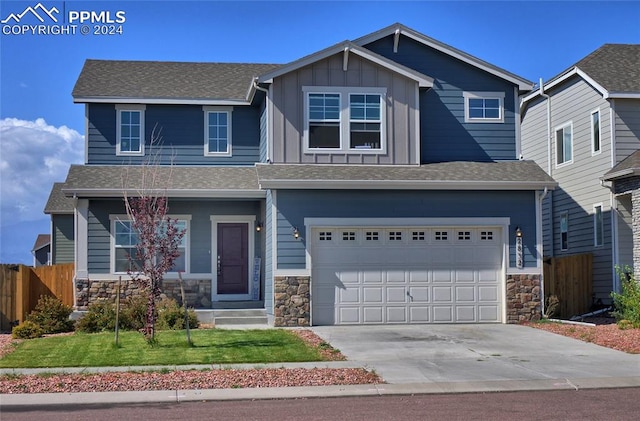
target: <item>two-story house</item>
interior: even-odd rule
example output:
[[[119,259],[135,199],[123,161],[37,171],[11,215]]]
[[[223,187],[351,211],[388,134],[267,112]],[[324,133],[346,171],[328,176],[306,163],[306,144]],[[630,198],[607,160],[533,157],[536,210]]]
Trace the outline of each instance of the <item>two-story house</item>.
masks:
[[[593,286],[594,298],[608,304],[611,300],[610,293],[619,289],[616,267],[635,266],[636,274],[640,268],[640,208],[639,204],[640,112],[640,45],[605,44],[569,68],[545,83],[541,83],[539,89],[522,98],[522,151],[524,158],[534,160],[559,183],[559,188],[548,195],[543,204],[544,236],[544,254],[550,258],[586,253],[593,254]]]
[[[519,95],[531,90],[533,83],[397,23],[357,40],[342,42],[285,65],[114,61],[87,60],[73,91],[74,102],[86,104],[86,164],[71,167],[61,192],[74,200],[76,232],[76,298],[78,308],[112,292],[115,279],[126,274],[135,239],[123,205],[123,194],[135,194],[142,186],[141,176],[150,169],[169,200],[169,212],[186,230],[179,262],[165,280],[165,292],[172,295],[179,270],[186,282],[189,304],[199,309],[220,308],[232,301],[259,304],[277,326],[380,323],[446,323],[515,322],[541,316],[541,202],[556,183],[535,162],[519,160]],[[156,164],[143,165],[150,157]]]

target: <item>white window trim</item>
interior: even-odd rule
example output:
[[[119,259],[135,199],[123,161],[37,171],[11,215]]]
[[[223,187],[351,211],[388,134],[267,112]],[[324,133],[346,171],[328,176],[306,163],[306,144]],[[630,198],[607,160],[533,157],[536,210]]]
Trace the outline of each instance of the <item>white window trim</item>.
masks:
[[[308,154],[318,153],[327,154],[337,154],[382,155],[387,153],[387,93],[387,89],[379,87],[336,87],[314,86],[303,86],[304,104],[303,108],[304,118],[303,145],[303,153]],[[309,103],[309,94],[322,94],[336,94],[340,96],[339,100],[340,106],[340,148],[309,148],[309,115],[308,111]],[[380,123],[380,149],[362,149],[350,148],[350,94],[377,94],[381,96]]]
[[[145,152],[145,117],[146,105],[128,104],[115,104],[116,112],[116,156],[144,156]],[[140,112],[140,151],[121,151],[121,111],[136,111]]]
[[[465,123],[504,123],[504,104],[505,92],[482,92],[476,91],[470,92],[466,91],[463,92],[464,104],[464,119]],[[499,118],[471,118],[469,114],[469,99],[499,99]]]
[[[207,106],[203,106],[204,120],[204,156],[215,157],[232,157],[232,138],[233,140],[232,131],[232,117],[233,107]],[[227,137],[227,152],[213,152],[209,151],[209,131],[208,116],[210,112],[227,113],[228,128]]]
[[[115,224],[119,221],[129,221],[131,220],[129,216],[125,214],[109,214],[110,224],[110,270],[112,274],[127,274],[127,272],[117,272],[115,268],[115,250],[116,246],[115,241]],[[184,236],[185,248],[185,267],[184,274],[190,274],[190,239],[191,223],[192,215],[165,215],[172,219],[186,221],[186,231]],[[178,272],[174,271],[172,272],[167,272],[167,274],[177,274]]]
[[[591,137],[591,148],[592,156],[599,155],[602,151],[602,114],[599,107],[590,113],[590,120],[589,118]],[[593,115],[598,113],[599,117],[599,125],[598,129],[599,133],[598,132],[599,138],[599,148],[597,151],[594,149],[595,133],[593,129]]]
[[[604,208],[602,203],[597,203],[593,205],[593,219],[594,239],[593,246],[599,248],[604,246]],[[596,210],[599,206],[600,210],[601,218],[600,230],[602,234],[601,243],[598,243],[597,228],[598,223]]]
[[[560,214],[560,225],[559,229],[560,235],[560,249],[561,251],[565,251],[569,250],[569,219],[569,215],[568,211],[565,211]],[[562,218],[566,216],[566,227],[567,243],[567,247],[563,249],[562,234],[563,234],[562,227]]]
[[[573,121],[568,122],[563,124],[555,127],[553,134],[554,135],[555,153],[555,167],[558,168],[566,166],[572,164],[574,161],[574,134]],[[567,127],[571,127],[571,159],[567,161],[560,163],[558,161],[558,145],[557,132],[566,128]]]

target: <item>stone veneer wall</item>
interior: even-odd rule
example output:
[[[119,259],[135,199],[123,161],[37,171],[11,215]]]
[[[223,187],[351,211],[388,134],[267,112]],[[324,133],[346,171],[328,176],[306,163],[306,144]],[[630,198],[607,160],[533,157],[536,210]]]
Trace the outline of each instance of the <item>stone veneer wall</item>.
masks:
[[[540,282],[541,278],[539,274],[517,274],[513,275],[507,275],[506,282],[506,298],[507,318],[506,323],[518,323],[524,321],[535,321],[541,319],[541,286]]]
[[[310,277],[304,276],[288,277],[275,277],[274,282],[274,326],[310,326]]]
[[[77,279],[75,282],[76,294],[76,306],[77,310],[86,310],[91,303],[104,300],[115,301],[116,295],[117,281],[105,281],[85,279]],[[211,308],[211,280],[184,280],[183,282],[187,306],[198,309],[205,308]],[[178,303],[182,302],[179,280],[164,280],[162,288],[163,292],[161,297],[167,297],[175,299]],[[129,279],[126,280],[122,279],[120,298],[123,299],[140,294],[141,290],[138,283]]]

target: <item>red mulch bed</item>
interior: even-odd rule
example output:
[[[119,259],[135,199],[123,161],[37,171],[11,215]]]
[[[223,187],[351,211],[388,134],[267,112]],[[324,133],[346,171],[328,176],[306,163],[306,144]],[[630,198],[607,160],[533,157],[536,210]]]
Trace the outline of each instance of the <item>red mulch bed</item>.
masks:
[[[592,319],[586,319],[585,322],[594,323],[595,326],[584,325],[553,322],[533,322],[525,323],[525,325],[587,342],[633,354],[640,354],[640,329],[620,329],[613,319],[607,318],[594,318]]]
[[[168,372],[122,372],[77,374],[15,375],[0,376],[0,394],[35,393],[57,393],[123,391],[171,390],[202,389],[279,387],[342,385],[371,384],[384,383],[379,376],[362,368],[330,368],[294,369],[276,368],[272,369],[179,370]],[[317,347],[326,360],[346,360],[344,356],[309,330],[291,330],[311,346]],[[11,335],[0,335],[0,358],[13,350],[15,341],[11,339]]]

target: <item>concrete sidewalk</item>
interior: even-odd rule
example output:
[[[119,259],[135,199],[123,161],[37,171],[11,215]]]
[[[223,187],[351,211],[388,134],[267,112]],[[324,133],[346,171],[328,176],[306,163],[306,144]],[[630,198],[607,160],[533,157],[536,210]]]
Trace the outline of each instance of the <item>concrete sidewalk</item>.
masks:
[[[292,368],[355,368],[362,367],[375,371],[388,383],[376,385],[258,388],[244,389],[177,390],[128,392],[104,392],[0,395],[0,409],[65,405],[162,403],[213,400],[243,400],[395,395],[550,390],[572,390],[602,388],[640,387],[640,355],[632,355],[535,329],[513,325],[421,325],[417,326],[385,326],[313,327],[313,331],[342,352],[350,360],[331,362],[189,366],[159,367],[122,367],[0,370],[0,373],[29,374],[40,372],[90,372],[174,369],[259,368],[263,367]]]

